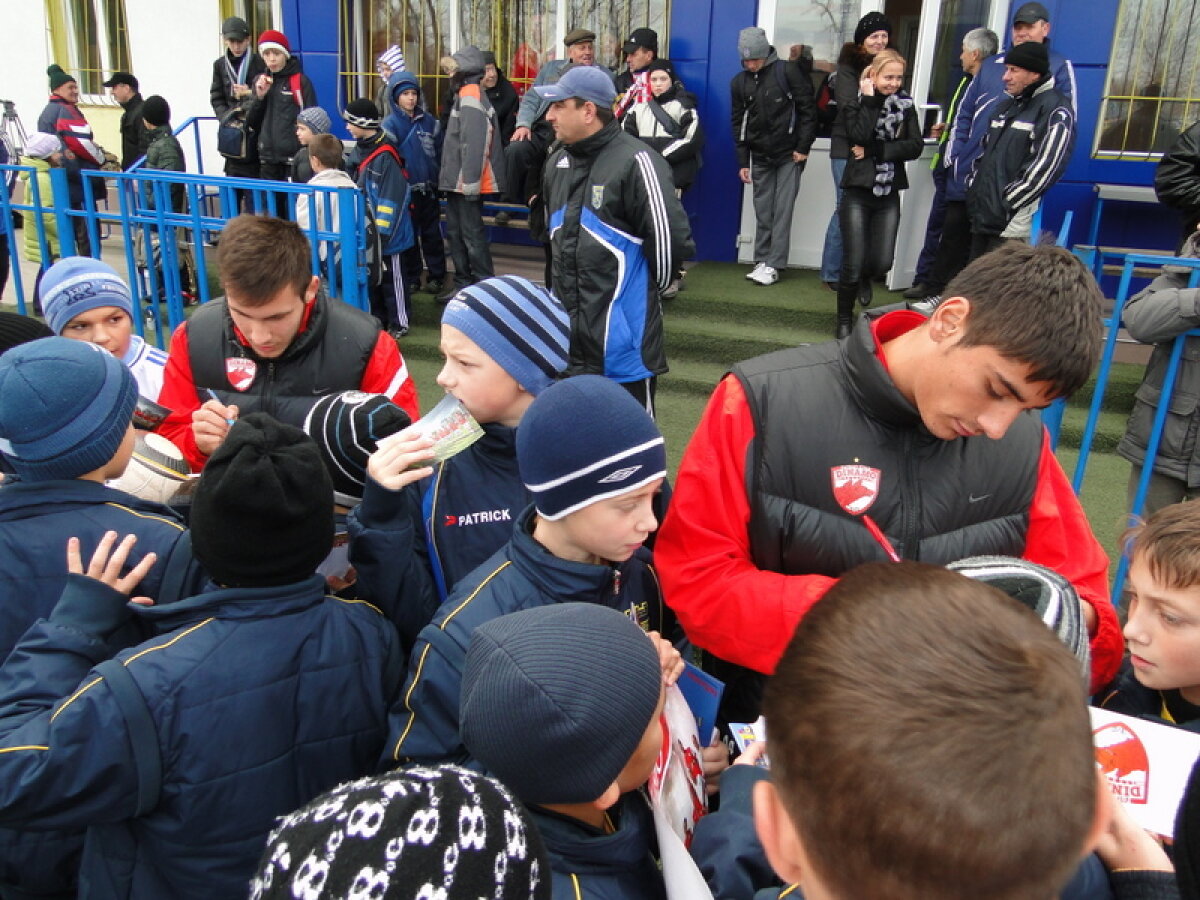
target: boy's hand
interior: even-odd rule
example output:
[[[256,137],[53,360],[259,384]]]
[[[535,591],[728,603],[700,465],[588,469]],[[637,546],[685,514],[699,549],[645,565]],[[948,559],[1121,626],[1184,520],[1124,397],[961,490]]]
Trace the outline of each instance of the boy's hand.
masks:
[[[684,670],[685,664],[679,651],[666,640],[658,632],[652,631],[646,633],[658,650],[660,663],[662,669],[664,682],[668,687],[675,684],[677,680]]]
[[[1101,835],[1095,848],[1107,870],[1132,869],[1173,872],[1173,865],[1162,847],[1152,835],[1141,828],[1130,814],[1123,803],[1115,797],[1110,796],[1111,816],[1108,829]],[[1103,790],[1110,790],[1106,783]]]
[[[206,456],[210,456],[223,441],[240,413],[236,405],[227,406],[216,400],[209,400],[192,413],[192,429],[198,450]]]
[[[752,741],[740,755],[734,759],[733,765],[758,765],[760,761],[766,752],[766,741]]]
[[[268,93],[274,81],[270,75],[264,73],[259,75],[258,79],[256,80],[254,88],[256,96],[261,100]]]
[[[423,461],[432,461],[432,449],[435,441],[410,426],[385,441],[368,457],[367,474],[380,486],[391,491],[399,491],[409,484],[434,474],[430,465],[420,466]]]
[[[98,581],[128,597],[150,570],[157,558],[153,552],[149,553],[124,576],[120,575],[129,555],[137,540],[137,535],[129,534],[113,549],[118,536],[116,531],[107,531],[100,541],[85,571],[82,563],[79,538],[72,537],[68,540],[67,551],[68,573],[76,575],[81,575]],[[137,597],[132,601],[141,605],[152,605],[153,601],[147,597]]]
[[[701,754],[702,769],[706,783],[706,791],[709,797],[719,792],[719,777],[730,766],[728,749],[717,734],[710,745],[702,749]]]

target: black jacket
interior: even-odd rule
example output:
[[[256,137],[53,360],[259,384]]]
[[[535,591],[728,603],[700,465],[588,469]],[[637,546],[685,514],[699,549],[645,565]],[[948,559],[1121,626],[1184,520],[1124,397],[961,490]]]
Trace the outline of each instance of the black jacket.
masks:
[[[849,159],[849,144],[846,133],[845,121],[842,110],[858,97],[860,81],[864,70],[872,58],[853,42],[845,43],[838,57],[836,73],[833,79],[833,98],[836,105],[835,116],[830,133],[830,157],[836,159]]]
[[[1200,223],[1200,121],[1182,132],[1160,161],[1156,169],[1154,185],[1158,199],[1164,204],[1180,211],[1184,218],[1182,234],[1184,239],[1194,231]]]
[[[1070,160],[1075,138],[1075,119],[1070,100],[1057,90],[1051,77],[1045,77],[1015,97],[1000,103],[992,115],[982,152],[976,161],[968,182],[967,201],[972,233],[1000,235],[1019,209],[1037,201],[1061,176]]]
[[[895,139],[883,142],[875,136],[875,127],[884,102],[882,95],[863,96],[856,94],[855,98],[839,109],[839,118],[843,123],[848,143],[864,147],[867,152],[860,161],[849,155],[841,183],[842,187],[872,188],[875,182],[877,163],[886,162],[896,163],[892,189],[898,191],[908,188],[905,162],[919,157],[923,148],[923,138],[914,105],[910,105],[905,109],[902,133]]]
[[[816,133],[816,111],[811,82],[794,63],[779,60],[773,49],[759,72],[740,71],[731,81],[732,125],[739,167],[748,168],[752,154],[761,161],[778,163],[796,152],[808,155]]]
[[[516,93],[515,89],[502,72],[498,71],[498,78],[495,86],[486,90],[486,94],[495,112],[497,129],[501,137],[502,145],[507,145],[516,127],[516,113],[520,99]]]
[[[271,87],[263,98],[252,97],[247,106],[247,123],[256,133],[260,161],[264,163],[289,164],[300,147],[295,131],[296,117],[301,108],[319,105],[314,87],[309,79],[301,72],[299,60],[291,55],[279,73],[273,73]],[[293,75],[297,75],[302,96],[297,97],[292,88]]]
[[[121,137],[121,168],[127,171],[146,151],[148,144],[148,131],[143,122],[142,111],[144,100],[140,93],[135,93],[128,102],[121,104],[123,109],[119,126]]]
[[[552,250],[553,288],[571,316],[571,331],[568,374],[601,374],[623,383],[667,372],[659,291],[665,290],[681,263],[694,252],[688,219],[674,192],[668,162],[640,141],[623,132],[615,120],[590,137],[562,147],[549,157],[543,171],[543,188]]]

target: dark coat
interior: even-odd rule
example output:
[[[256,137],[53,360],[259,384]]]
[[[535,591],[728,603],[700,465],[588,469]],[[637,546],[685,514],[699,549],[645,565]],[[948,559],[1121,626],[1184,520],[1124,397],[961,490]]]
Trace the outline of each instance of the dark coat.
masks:
[[[83,827],[89,831],[80,872],[81,895],[96,898],[241,897],[277,819],[342,781],[370,774],[384,737],[385,713],[402,671],[393,628],[370,606],[324,597],[324,578],[316,575],[297,583],[274,588],[213,590],[174,604],[130,610],[123,596],[96,581],[76,576],[49,619],[31,629],[8,660],[0,700],[0,765],[0,823],[10,826]],[[136,613],[158,636],[115,656],[103,637],[111,624]]]
[[[863,146],[867,152],[861,160],[849,156],[841,183],[842,187],[872,188],[875,182],[877,163],[890,162],[896,164],[892,186],[897,191],[906,189],[908,185],[905,162],[919,157],[923,148],[923,139],[915,107],[910,104],[905,111],[901,134],[895,140],[881,141],[875,135],[876,124],[883,107],[884,99],[881,95],[863,96],[856,94],[855,98],[839,109],[839,118],[842,122],[849,145]]]
[[[1186,239],[1200,225],[1200,121],[1181,132],[1156,167],[1154,185],[1157,197],[1164,204],[1178,210],[1183,216],[1182,236]]]
[[[249,127],[257,133],[259,157],[263,163],[289,164],[300,147],[295,131],[296,117],[301,108],[319,105],[315,89],[307,76],[302,73],[298,57],[290,56],[278,73],[271,73],[272,83],[269,90],[261,99],[253,96],[247,105],[247,120]],[[299,97],[293,89],[293,81],[298,81],[300,89]]]
[[[119,126],[122,144],[121,153],[121,168],[127,170],[145,153],[148,145],[148,131],[145,127],[142,115],[144,100],[140,93],[135,93],[129,101],[121,104],[123,108]]]
[[[811,82],[794,63],[779,60],[773,49],[759,72],[743,70],[734,76],[731,82],[732,126],[739,168],[748,168],[752,156],[762,161],[775,163],[788,157],[794,152],[808,155],[816,134],[816,110]]]

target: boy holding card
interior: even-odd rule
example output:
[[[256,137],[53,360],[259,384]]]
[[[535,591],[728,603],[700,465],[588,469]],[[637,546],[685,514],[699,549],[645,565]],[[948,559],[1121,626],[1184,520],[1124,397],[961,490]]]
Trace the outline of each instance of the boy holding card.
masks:
[[[1130,530],[1126,538],[1130,557],[1128,618],[1123,631],[1129,653],[1117,677],[1096,695],[1096,706],[1127,715],[1149,718],[1200,733],[1200,505],[1180,502],[1161,509]]]
[[[598,603],[626,614],[646,631],[663,632],[665,610],[648,552],[642,545],[658,524],[651,505],[663,482],[667,466],[663,438],[647,412],[614,381],[589,374],[554,383],[541,392],[526,411],[515,439],[521,477],[534,502],[517,516],[511,540],[463,580],[422,631],[411,656],[408,684],[390,713],[391,736],[383,764],[468,760],[459,731],[459,698],[464,655],[474,630],[485,622],[522,609],[571,602]],[[663,655],[672,683],[683,667],[678,653],[663,641]]]
[[[664,680],[657,646],[624,614],[592,603],[568,603],[523,610],[481,624],[473,633],[465,659],[460,710],[462,738],[471,756],[526,804],[550,854],[554,900],[622,897],[626,900],[659,900],[665,896],[663,878],[656,861],[657,844],[651,809],[641,789],[649,779],[663,742]]]

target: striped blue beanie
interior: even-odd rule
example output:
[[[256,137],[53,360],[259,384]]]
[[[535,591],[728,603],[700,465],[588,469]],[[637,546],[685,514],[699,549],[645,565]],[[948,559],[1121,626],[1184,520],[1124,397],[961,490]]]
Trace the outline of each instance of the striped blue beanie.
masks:
[[[84,256],[74,256],[60,259],[47,270],[40,284],[40,294],[47,323],[55,334],[61,334],[72,319],[81,314],[100,307],[114,307],[120,309],[133,319],[133,301],[129,286],[113,267],[103,261]]]
[[[558,520],[589,505],[639,489],[666,474],[665,441],[651,417],[629,392],[612,380],[598,375],[581,375],[551,384],[537,397],[524,414],[516,438],[518,464],[523,483],[532,494],[538,514],[549,521]]]
[[[136,384],[128,369],[106,350],[88,342],[59,337],[49,337],[19,345],[0,356],[0,451],[17,474],[30,481],[75,478],[98,469],[114,457],[131,424],[138,396]]]
[[[441,323],[456,328],[472,340],[531,394],[538,395],[556,379],[566,367],[569,342],[569,316],[559,300],[544,289],[522,277],[507,275],[486,279],[461,290],[447,303]]]

